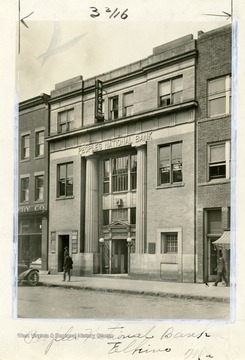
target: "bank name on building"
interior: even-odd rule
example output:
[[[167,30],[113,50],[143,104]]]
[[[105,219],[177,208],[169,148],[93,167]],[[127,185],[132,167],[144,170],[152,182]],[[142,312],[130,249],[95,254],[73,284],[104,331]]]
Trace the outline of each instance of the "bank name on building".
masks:
[[[79,147],[78,151],[81,156],[87,156],[93,154],[93,153],[111,149],[116,148],[118,148],[126,146],[137,146],[145,144],[147,141],[152,140],[152,136],[153,132],[151,130],[150,132],[146,132],[138,134],[131,135],[110,140],[107,140],[102,142],[90,144]]]

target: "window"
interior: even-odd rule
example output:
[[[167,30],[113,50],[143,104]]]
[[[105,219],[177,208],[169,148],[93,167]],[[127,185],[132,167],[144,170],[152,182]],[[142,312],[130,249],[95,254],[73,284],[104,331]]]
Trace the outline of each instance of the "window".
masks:
[[[112,183],[113,191],[123,191],[128,190],[128,157],[126,156],[127,157],[123,157],[112,159]]]
[[[214,209],[212,210],[208,210],[207,213],[207,231],[208,235],[215,234],[219,234],[221,235],[223,231],[222,228],[222,214],[221,209]]]
[[[64,111],[59,113],[58,116],[58,132],[61,133],[62,133],[73,130],[74,116],[74,109],[69,109],[71,110]]]
[[[110,189],[109,188],[110,181],[109,183],[109,160],[105,160],[103,163],[103,193],[109,193]]]
[[[179,143],[169,144],[171,145],[161,146],[159,149],[159,184],[170,184],[180,182],[182,181],[182,144],[180,141]]]
[[[135,190],[137,187],[137,155],[132,155],[131,158],[131,166],[130,170],[131,178],[131,190]]]
[[[109,210],[103,210],[103,225],[109,225]]]
[[[159,105],[160,107],[167,106],[175,104],[177,104],[183,101],[183,78],[181,77],[177,77],[179,78],[172,79],[159,83]]]
[[[131,208],[130,211],[130,223],[132,224],[136,224],[136,208]]]
[[[35,201],[39,201],[44,200],[44,176],[42,175],[40,175],[35,177]]]
[[[22,178],[21,181],[21,202],[28,202],[29,200],[29,177],[25,177],[27,178]]]
[[[57,196],[59,197],[63,197],[72,196],[73,194],[73,163],[68,163],[64,164],[58,165],[58,189]]]
[[[231,79],[230,75],[222,77],[213,80],[209,80],[208,83],[208,115],[209,117],[217,115],[228,114],[231,112]]]
[[[78,231],[74,230],[73,232],[72,230],[72,254],[77,253],[78,251]]]
[[[116,96],[114,97],[109,99],[109,119],[113,120],[117,119],[119,115],[118,112],[118,96]]]
[[[123,191],[136,190],[137,186],[137,155],[129,155],[117,158],[113,158],[104,160],[102,165],[103,177],[103,194],[108,194],[112,192],[118,192]]]
[[[168,253],[177,253],[178,251],[178,238],[177,233],[162,233],[161,236],[161,254]]]
[[[125,93],[123,97],[123,115],[125,116],[129,116],[133,114],[133,92],[131,91],[132,92]]]
[[[43,156],[44,154],[44,131],[39,131],[35,133],[35,156],[37,157],[39,156]]]
[[[21,141],[21,158],[24,159],[29,159],[30,157],[30,134],[22,136]]]
[[[230,142],[228,141],[226,142],[213,144],[209,145],[208,151],[209,151],[208,158],[209,166],[208,164],[209,170],[209,180],[219,179],[224,178],[229,179],[230,177]]]

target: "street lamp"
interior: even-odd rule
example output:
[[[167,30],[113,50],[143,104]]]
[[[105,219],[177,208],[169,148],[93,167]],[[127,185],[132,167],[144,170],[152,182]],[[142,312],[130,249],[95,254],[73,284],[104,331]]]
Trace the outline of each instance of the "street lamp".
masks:
[[[128,274],[130,274],[130,257],[132,242],[132,238],[130,237],[128,238],[127,238],[128,254]]]
[[[102,270],[103,264],[103,250],[104,242],[104,238],[100,238],[99,240],[100,248],[100,274],[104,273],[103,272],[103,268]]]

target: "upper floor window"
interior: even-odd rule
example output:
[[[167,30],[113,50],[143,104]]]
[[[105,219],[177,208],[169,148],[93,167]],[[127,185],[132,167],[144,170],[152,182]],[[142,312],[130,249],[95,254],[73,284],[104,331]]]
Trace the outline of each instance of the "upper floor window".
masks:
[[[227,141],[226,142],[222,142],[213,144],[210,144],[208,148],[208,162],[209,176],[209,180],[211,180],[223,178],[229,179],[230,177],[230,143],[231,142]]]
[[[118,111],[118,96],[116,96],[109,99],[109,119],[112,120],[118,119],[119,114]]]
[[[128,155],[123,157],[113,158],[103,161],[103,192],[104,194],[112,192],[125,191],[132,190],[136,190],[137,186],[137,155]]]
[[[39,156],[43,156],[44,154],[44,131],[39,131],[35,133],[35,156],[37,157]]]
[[[175,143],[159,147],[159,184],[170,184],[182,181],[182,142],[177,142],[179,143]]]
[[[109,166],[109,160],[105,160],[103,163],[104,168],[103,171],[103,193],[108,193],[110,192],[109,185],[110,184],[109,181],[110,177]]]
[[[73,163],[64,163],[66,164],[62,164],[58,165],[58,177],[57,192],[57,196],[60,197],[65,197],[72,196],[73,194]]]
[[[40,201],[44,200],[44,175],[39,175],[35,177],[35,201]]]
[[[28,134],[21,137],[21,159],[29,159],[30,157],[30,134]]]
[[[62,133],[73,130],[74,116],[74,109],[68,109],[70,110],[63,111],[58,114],[58,132],[61,133]]]
[[[29,200],[29,177],[24,177],[26,178],[21,178],[21,202],[28,202]]]
[[[125,116],[129,116],[133,114],[133,91],[126,93],[123,96],[123,115]]]
[[[182,77],[179,77],[172,79],[159,83],[159,106],[164,107],[162,106],[167,106],[175,104],[177,104],[183,101],[183,79]]]
[[[112,190],[115,191],[121,191],[128,190],[128,155],[124,157],[116,158],[112,159]]]
[[[135,190],[137,186],[137,155],[132,155],[131,158],[131,166],[130,170],[131,178],[131,190]]]
[[[208,117],[225,114],[229,114],[231,111],[231,79],[230,75],[228,75],[213,80],[209,80],[208,83]]]

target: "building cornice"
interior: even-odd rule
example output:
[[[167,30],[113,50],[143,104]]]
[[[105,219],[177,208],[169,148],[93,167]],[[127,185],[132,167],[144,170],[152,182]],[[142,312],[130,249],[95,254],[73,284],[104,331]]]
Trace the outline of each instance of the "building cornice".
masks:
[[[47,104],[49,99],[50,99],[50,95],[44,93],[42,94],[37,96],[26,100],[19,103],[19,111],[21,111],[40,105],[45,105]]]
[[[199,105],[196,100],[192,100],[187,102],[176,105],[169,106],[167,107],[149,111],[147,112],[141,113],[125,118],[114,120],[106,121],[102,123],[98,123],[88,126],[84,127],[81,129],[65,133],[48,136],[46,139],[48,141],[52,141],[64,138],[73,137],[71,136],[83,134],[89,132],[93,132],[112,127],[119,126],[123,124],[130,123],[140,120],[146,120],[155,116],[166,115],[174,112],[178,112],[187,110],[191,108],[195,108]]]

